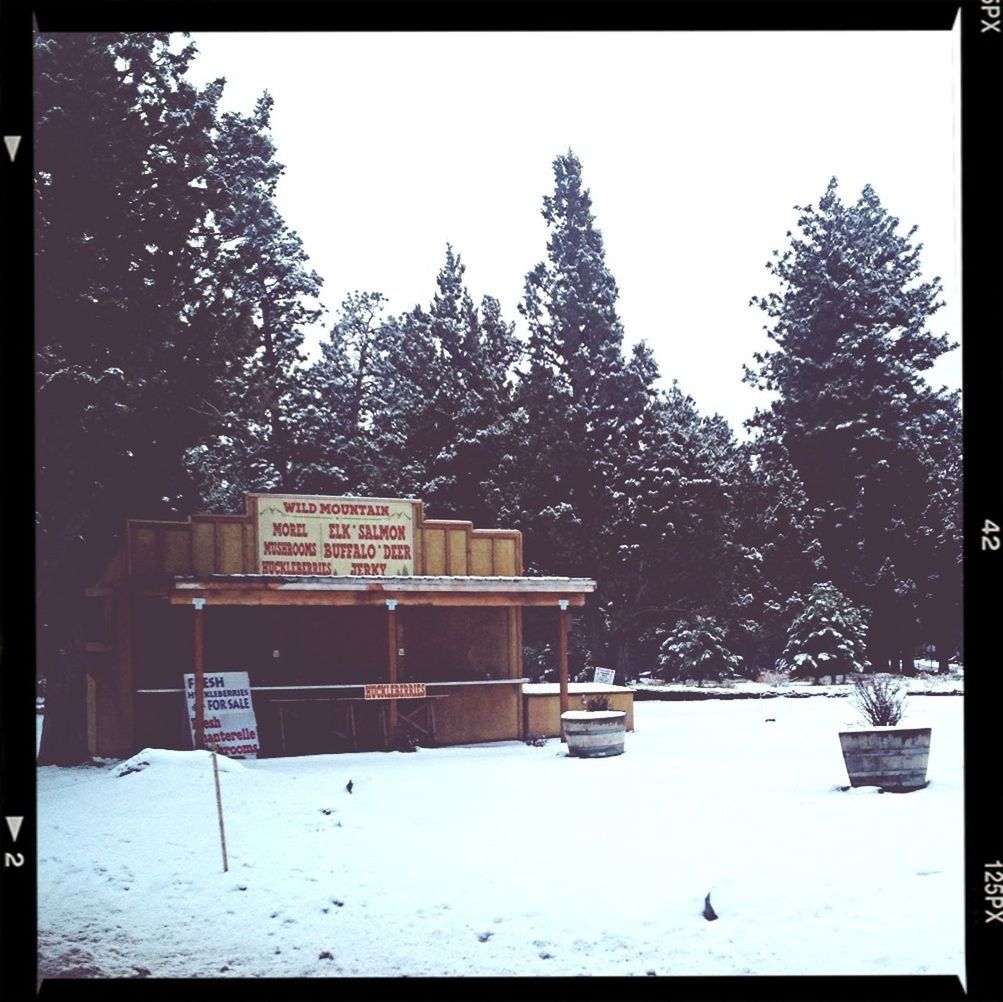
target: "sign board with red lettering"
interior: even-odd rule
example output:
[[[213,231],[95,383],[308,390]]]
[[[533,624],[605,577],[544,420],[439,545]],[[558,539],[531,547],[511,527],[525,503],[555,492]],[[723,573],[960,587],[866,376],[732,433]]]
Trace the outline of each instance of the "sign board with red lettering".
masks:
[[[391,699],[426,698],[426,683],[409,683],[389,683],[367,684],[364,688],[364,698],[368,700],[373,699]]]
[[[415,503],[403,500],[251,494],[257,530],[257,561],[260,574],[295,575],[411,576],[414,572],[414,531]]]
[[[252,703],[248,672],[232,672],[204,673],[204,724],[205,746],[233,758],[256,758],[261,749],[256,718]],[[184,674],[184,686],[193,746],[195,746],[195,674]]]

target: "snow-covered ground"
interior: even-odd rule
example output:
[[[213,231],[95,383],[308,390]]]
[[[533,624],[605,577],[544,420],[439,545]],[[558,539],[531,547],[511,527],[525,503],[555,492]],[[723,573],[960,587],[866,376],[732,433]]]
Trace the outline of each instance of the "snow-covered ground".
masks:
[[[125,775],[121,765],[39,769],[39,940],[41,976],[172,977],[384,975],[502,975],[963,974],[962,699],[914,697],[904,724],[933,724],[928,788],[907,795],[880,794],[873,788],[848,791],[836,731],[855,719],[846,699],[793,699],[639,703],[624,756],[597,760],[570,759],[556,738],[541,747],[510,743],[384,754],[372,753],[220,763],[230,870],[222,871],[212,772],[207,753],[153,751],[136,757],[149,765]],[[708,923],[701,914],[707,892],[720,919]]]

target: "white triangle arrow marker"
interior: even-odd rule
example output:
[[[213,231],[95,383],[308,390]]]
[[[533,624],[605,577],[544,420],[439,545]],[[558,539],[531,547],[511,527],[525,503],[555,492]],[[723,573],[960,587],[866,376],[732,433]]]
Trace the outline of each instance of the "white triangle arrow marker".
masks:
[[[11,161],[13,162],[21,140],[21,136],[4,136],[4,142],[7,148]]]
[[[9,830],[11,834],[12,840],[16,842],[24,817],[6,817],[5,819]]]

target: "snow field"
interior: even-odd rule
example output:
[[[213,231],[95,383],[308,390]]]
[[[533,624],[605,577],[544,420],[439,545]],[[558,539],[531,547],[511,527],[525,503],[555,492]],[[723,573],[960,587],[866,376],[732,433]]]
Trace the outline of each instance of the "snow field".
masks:
[[[231,871],[222,871],[211,764],[207,753],[147,751],[145,769],[118,777],[113,766],[39,769],[39,940],[41,975],[123,977],[519,975],[948,974],[963,973],[962,700],[948,697],[912,697],[903,725],[933,725],[928,788],[908,795],[880,794],[873,788],[848,791],[836,731],[856,721],[848,699],[639,702],[624,756],[599,760],[570,759],[556,739],[537,749],[518,743],[240,762],[219,760]],[[720,920],[709,923],[700,916],[708,890]]]

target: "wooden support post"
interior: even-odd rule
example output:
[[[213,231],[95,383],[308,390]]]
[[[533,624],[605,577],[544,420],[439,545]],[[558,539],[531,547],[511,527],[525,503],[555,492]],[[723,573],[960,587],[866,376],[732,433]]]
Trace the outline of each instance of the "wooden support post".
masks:
[[[397,599],[387,599],[388,619],[388,682],[392,684],[398,682],[398,667],[397,663],[398,651],[397,620]],[[398,710],[396,700],[390,699],[387,707],[388,729],[388,744],[392,747],[396,744],[397,734]]]
[[[204,664],[204,614],[205,598],[194,598],[193,602],[195,698],[194,719],[194,748],[199,749],[204,748],[205,717],[204,713],[205,691]]]
[[[559,600],[558,641],[558,664],[560,696],[558,701],[561,715],[569,709],[568,678],[568,639],[570,616],[567,600]],[[565,741],[562,727],[561,729],[561,742]]]

